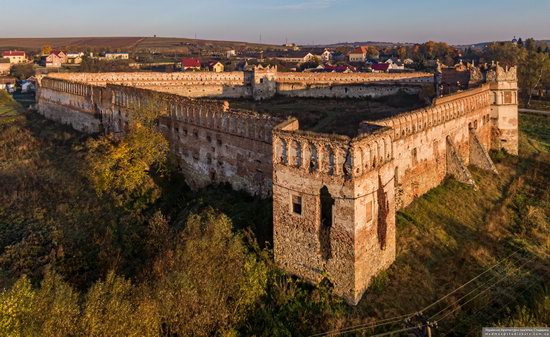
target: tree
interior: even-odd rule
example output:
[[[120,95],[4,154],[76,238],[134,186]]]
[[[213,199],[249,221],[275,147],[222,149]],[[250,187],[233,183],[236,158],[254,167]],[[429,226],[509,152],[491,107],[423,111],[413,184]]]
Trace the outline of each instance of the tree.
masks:
[[[398,50],[398,55],[401,60],[405,60],[408,56],[408,51],[406,47],[404,46],[400,46]]]
[[[29,64],[19,64],[13,65],[10,71],[10,75],[19,79],[22,80],[26,79],[34,75],[35,73],[34,67],[32,63],[27,63]]]
[[[86,337],[105,336],[111,336],[115,337],[120,336],[158,336],[160,325],[154,314],[154,310],[143,311],[139,303],[139,298],[136,294],[135,288],[129,281],[110,272],[104,281],[100,281],[94,284],[87,293],[81,320],[81,324],[82,336]],[[147,311],[148,316],[140,316]]]
[[[58,274],[48,271],[43,280],[40,287],[35,293],[31,317],[33,322],[28,326],[33,328],[34,334],[46,337],[67,336],[75,336],[78,330],[78,320],[80,313],[80,308],[78,304],[79,297],[78,293],[69,286]]]
[[[527,52],[531,53],[536,51],[537,45],[536,40],[535,42],[534,38],[529,38],[525,41],[524,45]]]
[[[490,62],[495,61],[505,66],[514,66],[519,64],[524,61],[527,56],[526,50],[510,42],[504,43],[493,43],[486,47],[483,52],[483,57],[486,62]]]
[[[159,196],[159,190],[151,175],[154,168],[161,171],[166,161],[169,150],[168,140],[156,128],[156,122],[165,107],[161,106],[164,101],[158,97],[152,95],[147,102],[159,102],[132,106],[132,112],[126,134],[121,140],[108,135],[88,141],[87,145],[88,149],[87,159],[88,167],[87,175],[92,183],[98,195],[109,195],[119,206],[126,205],[137,209],[155,201]]]
[[[207,209],[201,213],[189,216],[179,244],[162,259],[162,266],[155,290],[157,300],[160,305],[160,314],[167,329],[166,333],[170,335],[186,336],[188,335],[203,336],[231,334],[238,325],[245,320],[253,306],[265,292],[267,269],[265,263],[258,259],[257,255],[248,251],[241,234],[233,234],[231,229],[232,225],[230,221],[225,215],[219,214],[212,209]]]
[[[26,277],[21,277],[11,288],[3,290],[0,294],[0,335],[17,337],[26,335],[25,330],[29,326],[35,294],[31,286],[30,280]]]
[[[527,99],[526,104],[529,108],[533,93],[538,89],[542,89],[542,85],[550,78],[550,59],[548,55],[544,53],[532,52],[522,64],[521,63],[519,74],[519,84]]]
[[[376,47],[372,46],[369,46],[367,50],[367,57],[373,59],[378,59],[379,57],[379,51]]]
[[[51,45],[47,44],[43,46],[41,51],[42,53],[42,55],[49,55],[52,51],[53,50]]]

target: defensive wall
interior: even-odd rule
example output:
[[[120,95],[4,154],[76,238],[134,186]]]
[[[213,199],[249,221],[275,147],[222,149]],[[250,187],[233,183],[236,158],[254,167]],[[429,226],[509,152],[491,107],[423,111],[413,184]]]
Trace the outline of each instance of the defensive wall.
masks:
[[[399,90],[415,93],[423,87],[433,82],[432,74],[422,73],[384,74],[372,73],[352,73],[348,74],[336,73],[296,73],[278,72],[276,67],[256,67],[252,72],[225,72],[221,73],[207,72],[186,72],[164,73],[142,72],[112,73],[63,73],[51,74],[47,77],[98,86],[105,86],[109,84],[117,84],[176,94],[188,97],[243,98],[268,99],[278,95],[301,97],[335,97],[340,98],[377,97],[395,93]]]
[[[517,84],[516,69],[497,66],[486,74],[487,81],[477,87],[434,99],[430,106],[381,120],[361,123],[358,137],[301,131],[297,119],[280,120],[264,114],[232,109],[227,102],[205,99],[197,99],[151,89],[142,76],[139,85],[133,86],[126,81],[138,81],[130,75],[81,75],[64,78],[54,76],[41,79],[38,94],[38,111],[47,117],[67,124],[86,132],[124,132],[127,122],[138,109],[151,106],[161,112],[159,127],[170,141],[171,147],[190,186],[197,188],[213,183],[229,183],[234,188],[264,197],[273,196],[274,253],[276,262],[287,271],[312,282],[318,282],[326,278],[334,285],[334,290],[349,303],[357,303],[375,275],[395,261],[396,248],[395,212],[437,185],[448,175],[476,187],[467,166],[472,165],[497,173],[487,151],[503,149],[517,155]],[[347,82],[365,75],[329,74],[279,75],[277,84],[273,69],[261,69],[262,75],[251,77],[260,85],[249,88],[254,95],[266,96],[278,86],[312,80],[308,85],[329,88],[339,81],[348,86],[357,84]],[[430,81],[412,76],[408,80],[424,85]],[[118,83],[110,83],[107,76],[116,76]],[[394,77],[389,79],[380,74],[380,79],[395,81]],[[92,84],[84,82],[93,78]]]

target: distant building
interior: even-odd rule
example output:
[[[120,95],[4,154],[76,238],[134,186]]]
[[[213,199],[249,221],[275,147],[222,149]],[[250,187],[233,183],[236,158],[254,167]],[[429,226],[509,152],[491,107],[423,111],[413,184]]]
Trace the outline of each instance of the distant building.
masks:
[[[214,72],[219,73],[224,72],[225,68],[225,67],[221,62],[217,61],[211,61],[208,66],[209,70]]]
[[[190,70],[200,70],[201,68],[201,64],[199,59],[189,58],[185,58],[181,60],[182,69],[185,71]]]
[[[365,62],[367,57],[368,47],[366,46],[359,46],[361,47],[357,47],[352,51],[348,54],[349,60],[349,62]]]
[[[64,52],[60,51],[52,51],[50,54],[41,58],[40,64],[48,68],[59,68],[63,65],[61,64],[67,63],[67,56]]]
[[[107,52],[109,53],[105,53],[105,57],[103,57],[107,60],[128,60],[129,58],[129,53],[125,52]]]
[[[8,62],[0,62],[0,75],[5,75],[10,73],[11,68],[12,64]]]
[[[2,53],[2,57],[8,59],[9,63],[13,64],[26,63],[27,61],[26,53],[23,51],[12,50],[14,51],[5,51]]]
[[[0,90],[6,90],[11,92],[15,87],[15,86],[17,79],[18,78],[12,77],[7,76],[5,77],[0,77]]]
[[[388,63],[380,63],[376,64],[372,64],[371,68],[372,70],[372,72],[379,72],[377,73],[384,72],[388,72],[390,67],[390,64]]]
[[[83,58],[84,54],[83,52],[67,52],[67,63],[70,64],[78,64],[82,63]]]
[[[321,59],[321,57],[313,54],[312,52],[304,50],[305,51],[286,51],[268,52],[264,54],[264,57],[268,59],[272,59],[290,63],[304,63]]]
[[[66,53],[62,51],[58,50],[53,50],[50,55],[53,54],[54,54],[60,59],[62,64],[64,64],[68,62],[68,58]]]
[[[228,58],[228,59],[236,56],[237,54],[235,50],[234,49],[226,51],[226,58]]]
[[[400,60],[402,59],[396,58],[389,58],[383,63],[389,64],[388,72],[389,71],[400,71],[405,69],[405,65],[403,61]]]
[[[326,48],[320,56],[321,60],[324,62],[329,62],[333,60],[333,52],[331,50],[327,49]]]

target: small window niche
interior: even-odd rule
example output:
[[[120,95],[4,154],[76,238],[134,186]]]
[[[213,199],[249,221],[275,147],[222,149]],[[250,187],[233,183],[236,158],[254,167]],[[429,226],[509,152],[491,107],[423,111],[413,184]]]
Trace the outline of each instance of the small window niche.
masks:
[[[293,195],[291,196],[292,208],[292,213],[296,215],[302,215],[302,197],[298,195]]]
[[[365,219],[366,223],[369,224],[372,222],[373,218],[373,200],[370,200],[366,202],[365,208],[366,212]]]

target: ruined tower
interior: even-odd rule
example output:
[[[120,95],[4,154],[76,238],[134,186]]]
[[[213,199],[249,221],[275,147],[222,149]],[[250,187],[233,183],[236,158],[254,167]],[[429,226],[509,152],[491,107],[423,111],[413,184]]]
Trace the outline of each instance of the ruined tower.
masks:
[[[343,297],[349,304],[356,304],[375,275],[389,266],[395,258],[395,224],[394,171],[392,161],[391,137],[387,130],[350,139],[346,136],[315,134],[298,130],[298,121],[290,120],[277,127],[273,133],[273,182],[274,248],[275,260],[282,268],[311,282],[318,283],[325,279],[333,284],[335,293]]]
[[[255,100],[262,100],[271,98],[276,95],[277,89],[277,66],[270,66],[264,67],[261,65],[254,67],[254,73],[252,85],[253,87],[253,96]]]
[[[492,148],[496,150],[504,149],[511,154],[518,155],[518,98],[517,71],[517,67],[508,67],[504,68],[498,64],[487,72],[487,81],[490,85],[490,89],[492,93],[491,118],[492,122]]]

